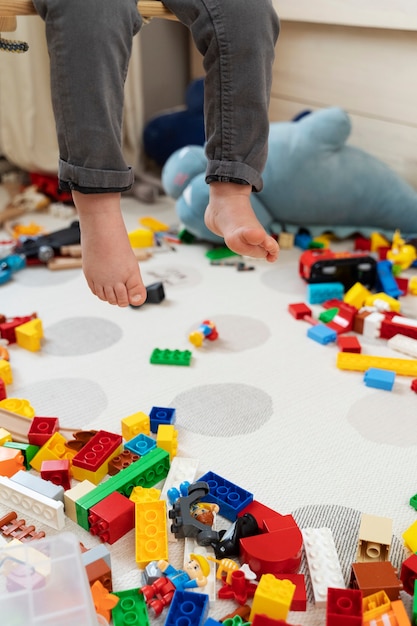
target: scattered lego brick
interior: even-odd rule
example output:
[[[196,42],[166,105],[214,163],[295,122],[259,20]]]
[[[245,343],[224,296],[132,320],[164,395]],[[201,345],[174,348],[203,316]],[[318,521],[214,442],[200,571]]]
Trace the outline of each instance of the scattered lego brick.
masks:
[[[155,348],[152,353],[150,359],[150,364],[169,365],[186,366],[190,366],[192,357],[192,352],[189,350],[179,351],[181,350],[175,350],[163,349]]]

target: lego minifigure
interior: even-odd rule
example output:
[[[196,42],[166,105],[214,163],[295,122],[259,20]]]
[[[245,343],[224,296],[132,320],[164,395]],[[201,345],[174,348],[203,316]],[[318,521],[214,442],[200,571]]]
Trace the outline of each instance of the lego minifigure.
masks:
[[[207,560],[201,555],[192,553],[184,566],[183,570],[176,569],[165,560],[158,561],[158,568],[164,575],[151,584],[141,587],[141,591],[145,599],[148,606],[152,608],[156,616],[161,614],[165,606],[170,604],[176,590],[185,590],[200,587],[204,587],[207,583],[207,577],[210,571],[210,566]]]

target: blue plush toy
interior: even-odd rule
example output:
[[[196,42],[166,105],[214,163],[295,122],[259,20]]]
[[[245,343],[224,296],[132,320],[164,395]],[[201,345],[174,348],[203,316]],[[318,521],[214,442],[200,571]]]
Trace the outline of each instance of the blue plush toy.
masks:
[[[417,192],[384,163],[362,150],[346,144],[351,131],[351,124],[347,113],[339,108],[333,107],[314,112],[295,122],[272,123],[270,127],[269,154],[263,175],[264,187],[260,193],[252,193],[252,205],[262,225],[270,232],[288,231],[295,232],[301,227],[308,228],[313,236],[329,230],[341,239],[359,231],[366,237],[376,230],[390,238],[397,228],[404,236],[415,236],[417,232]],[[162,184],[167,194],[175,199],[178,215],[185,228],[199,238],[218,243],[223,240],[206,229],[203,217],[208,201],[209,189],[205,181],[206,157],[202,146],[188,146],[172,154],[165,164],[162,173]]]

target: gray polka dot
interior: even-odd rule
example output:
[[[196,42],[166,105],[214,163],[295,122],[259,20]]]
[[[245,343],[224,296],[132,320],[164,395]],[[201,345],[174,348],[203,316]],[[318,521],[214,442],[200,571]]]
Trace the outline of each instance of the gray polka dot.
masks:
[[[271,418],[273,411],[272,398],[259,388],[243,384],[225,383],[200,386],[181,393],[173,399],[171,406],[176,408],[177,423],[186,429],[205,436],[222,437],[231,437],[237,434],[242,435],[252,433],[260,429]]]
[[[112,322],[102,318],[88,317],[74,317],[62,320],[44,330],[45,339],[42,347],[42,351],[48,354],[59,356],[76,356],[94,353],[108,348],[118,342],[122,336],[122,330],[119,326]]]
[[[198,285],[202,280],[201,274],[196,270],[187,266],[173,265],[166,266],[162,265],[153,265],[152,268],[147,268],[145,263],[141,268],[143,279],[146,285],[155,282],[162,282],[165,288],[170,289],[175,288],[192,287]]]
[[[288,271],[288,265],[283,264],[265,272],[261,276],[261,282],[271,289],[280,293],[290,294],[294,302],[306,300],[307,283],[298,276],[297,275],[297,269],[293,267],[293,271]]]
[[[16,397],[26,398],[34,408],[38,416],[54,416],[59,418],[61,427],[69,427],[84,428],[86,424],[91,422],[96,418],[101,415],[107,406],[108,400],[102,388],[96,382],[81,378],[61,378],[42,381],[16,389],[14,393]]]
[[[233,315],[215,315],[209,318],[215,325],[219,336],[215,341],[205,340],[201,348],[196,348],[197,354],[199,349],[214,351],[218,353],[233,352],[239,352],[257,347],[263,344],[270,338],[271,334],[269,327],[263,322],[257,319],[245,316]],[[200,320],[188,329],[187,336],[193,331],[197,331],[203,320]]]
[[[399,387],[395,392],[378,391],[378,401],[373,393],[368,396],[364,397],[352,404],[347,414],[347,420],[363,438],[376,443],[405,448],[417,445],[417,431],[415,427],[416,403],[415,394],[409,389],[404,388],[403,393]],[[399,405],[399,400],[398,396],[401,392],[401,420],[398,415]],[[381,393],[385,394],[383,403],[381,400]]]
[[[51,287],[64,284],[75,279],[79,278],[81,269],[77,269],[58,271],[52,271],[43,266],[28,266],[24,270],[14,273],[13,280],[19,283],[19,285],[32,288],[37,287]]]

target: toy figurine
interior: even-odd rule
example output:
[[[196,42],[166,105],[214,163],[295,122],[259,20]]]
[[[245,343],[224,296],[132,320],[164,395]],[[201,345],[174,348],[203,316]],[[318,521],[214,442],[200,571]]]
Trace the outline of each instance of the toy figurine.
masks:
[[[196,502],[191,505],[190,509],[190,513],[193,518],[205,525],[212,527],[214,524],[215,519],[215,515],[219,512],[219,507],[216,503]]]
[[[209,340],[214,342],[218,337],[218,333],[216,327],[212,321],[208,320],[204,320],[197,330],[190,333],[189,337],[189,341],[196,347],[201,347],[205,338]]]
[[[165,607],[169,605],[176,590],[183,590],[206,586],[207,582],[207,578],[210,572],[210,566],[207,560],[204,556],[192,553],[184,566],[183,570],[176,569],[165,560],[160,560],[157,564],[159,569],[164,575],[156,580],[152,584],[141,587],[141,591],[145,599],[148,606],[152,608],[156,616],[160,615]]]

